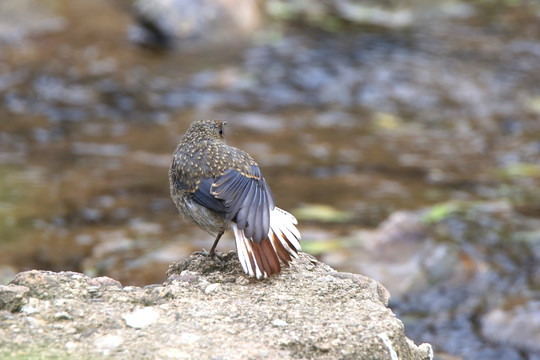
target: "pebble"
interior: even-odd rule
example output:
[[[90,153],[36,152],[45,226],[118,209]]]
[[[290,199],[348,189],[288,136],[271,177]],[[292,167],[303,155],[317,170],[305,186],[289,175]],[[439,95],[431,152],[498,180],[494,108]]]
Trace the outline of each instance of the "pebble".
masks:
[[[53,315],[54,319],[58,321],[63,320],[73,320],[73,317],[69,314],[66,312],[58,312]]]
[[[131,313],[122,315],[122,317],[126,323],[127,326],[137,329],[143,328],[155,323],[159,317],[159,313],[154,308],[150,307],[141,308],[136,310]]]
[[[221,284],[219,283],[213,283],[207,286],[206,285],[205,292],[207,294],[209,294],[218,290],[221,286]]]
[[[287,322],[281,319],[275,319],[272,323],[273,326],[280,327],[284,327],[288,326]]]
[[[88,293],[92,295],[94,295],[98,294],[100,290],[99,286],[88,286],[87,289]]]
[[[94,345],[97,350],[107,355],[123,344],[124,340],[123,336],[115,335],[106,335],[98,338],[94,341]]]

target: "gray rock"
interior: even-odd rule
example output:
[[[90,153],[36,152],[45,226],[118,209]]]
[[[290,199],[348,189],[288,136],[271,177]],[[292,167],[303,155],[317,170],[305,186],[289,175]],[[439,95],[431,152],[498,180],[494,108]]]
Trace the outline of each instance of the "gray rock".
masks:
[[[435,241],[431,235],[422,219],[422,214],[418,212],[407,212],[402,211],[394,213],[374,230],[362,230],[356,234],[357,246],[352,249],[348,248],[322,255],[322,260],[331,265],[339,265],[340,267],[360,272],[381,282],[392,294],[394,300],[399,299],[411,293],[421,293],[431,288],[433,283],[445,283],[453,285],[467,283],[469,275],[465,267],[455,265],[460,263],[460,249],[458,244],[448,244]],[[345,256],[345,252],[354,252],[354,256]]]
[[[120,288],[113,280],[93,279],[81,274],[66,272],[29,271],[18,274],[10,287],[27,295],[33,312],[16,311],[0,318],[0,358],[22,358],[38,354],[42,357],[69,358],[97,358],[109,356],[119,359],[164,359],[168,358],[203,359],[263,359],[433,359],[430,344],[417,346],[405,336],[402,322],[387,308],[390,293],[376,281],[360,275],[338,272],[305,253],[280,275],[263,281],[246,278],[234,252],[219,255],[221,262],[213,261],[201,255],[195,255],[170,267],[168,280],[162,285]],[[96,287],[99,291],[88,292]]]
[[[28,296],[29,288],[24,286],[14,285],[10,285],[6,286],[0,285],[0,310],[7,310],[12,312],[19,311],[28,301]]]

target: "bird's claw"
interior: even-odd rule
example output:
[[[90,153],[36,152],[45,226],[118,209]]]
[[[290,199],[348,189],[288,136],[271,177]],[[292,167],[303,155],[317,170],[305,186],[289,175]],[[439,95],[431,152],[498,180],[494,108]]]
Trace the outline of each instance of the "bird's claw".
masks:
[[[210,258],[221,266],[225,265],[224,264],[217,254],[217,252],[209,252],[204,249],[200,250],[202,251],[196,251],[192,254],[199,255],[201,255]]]
[[[200,250],[202,251],[196,251],[192,253],[195,255],[199,255],[206,256],[206,257],[210,256],[210,253],[204,249]]]

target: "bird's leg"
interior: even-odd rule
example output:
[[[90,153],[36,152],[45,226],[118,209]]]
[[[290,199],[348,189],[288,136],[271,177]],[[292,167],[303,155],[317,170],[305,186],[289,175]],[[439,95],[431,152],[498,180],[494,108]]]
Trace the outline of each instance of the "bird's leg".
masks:
[[[223,231],[219,233],[218,234],[216,238],[210,251],[211,252],[206,252],[206,250],[198,251],[194,252],[194,254],[206,256],[212,258],[213,260],[221,265],[223,265],[222,261],[220,260],[215,251],[215,250],[220,239],[224,232]]]
[[[206,252],[203,248],[203,251],[199,252],[194,252],[197,254],[201,254],[203,255],[211,258],[220,265],[222,266],[223,264],[222,262],[217,255],[215,251],[215,249],[220,239],[224,232],[222,230],[217,236],[210,251],[211,252]]]
[[[209,253],[208,252],[208,256],[212,257],[213,258],[217,257],[216,256],[215,251],[215,249],[220,239],[224,233],[222,230],[217,236]]]

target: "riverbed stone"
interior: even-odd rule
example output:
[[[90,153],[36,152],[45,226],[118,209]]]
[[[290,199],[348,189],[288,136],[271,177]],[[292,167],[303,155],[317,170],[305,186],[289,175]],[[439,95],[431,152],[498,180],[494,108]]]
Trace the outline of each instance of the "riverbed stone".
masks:
[[[481,319],[481,327],[482,335],[494,342],[506,343],[522,350],[536,353],[540,353],[540,301],[532,299],[520,298],[508,300],[501,306],[491,309],[484,314]]]

